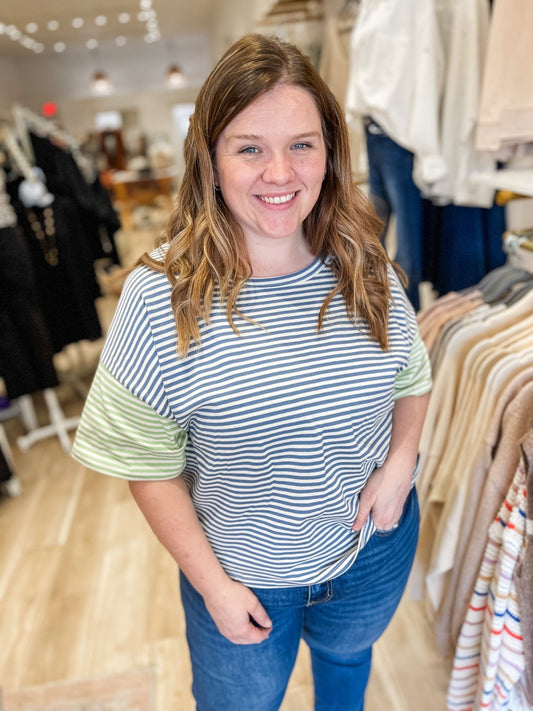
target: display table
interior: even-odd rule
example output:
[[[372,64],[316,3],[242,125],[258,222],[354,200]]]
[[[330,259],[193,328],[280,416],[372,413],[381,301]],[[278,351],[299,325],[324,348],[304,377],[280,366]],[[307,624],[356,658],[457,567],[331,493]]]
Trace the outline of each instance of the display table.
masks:
[[[178,172],[176,166],[147,173],[135,171],[118,171],[110,173],[107,180],[113,201],[120,204],[121,216],[128,221],[131,217],[132,210],[137,206],[154,204],[156,198],[161,197],[168,201],[169,210],[172,204],[173,196],[177,188]]]

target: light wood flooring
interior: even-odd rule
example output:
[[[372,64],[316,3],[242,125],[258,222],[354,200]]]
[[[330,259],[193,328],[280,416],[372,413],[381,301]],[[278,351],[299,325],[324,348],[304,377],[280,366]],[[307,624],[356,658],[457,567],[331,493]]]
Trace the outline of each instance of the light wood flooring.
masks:
[[[35,444],[26,452],[18,451],[15,441],[25,431],[16,417],[5,424],[22,490],[20,497],[0,499],[0,688],[11,690],[52,681],[95,678],[150,665],[156,673],[156,711],[193,711],[194,705],[190,691],[190,670],[175,565],[153,536],[130,496],[126,482],[93,473],[68,456],[54,437]],[[439,655],[431,626],[421,604],[404,599],[388,630],[376,646],[372,674],[367,697],[366,711],[444,711],[450,663]],[[303,643],[282,708],[283,711],[310,711],[313,707],[308,655]],[[65,415],[74,416],[81,412],[83,400],[67,383],[56,390]],[[148,234],[129,233],[122,249],[138,251]],[[100,305],[103,322],[108,322],[116,304],[116,297],[104,298]],[[47,417],[38,396],[34,398],[39,417]]]

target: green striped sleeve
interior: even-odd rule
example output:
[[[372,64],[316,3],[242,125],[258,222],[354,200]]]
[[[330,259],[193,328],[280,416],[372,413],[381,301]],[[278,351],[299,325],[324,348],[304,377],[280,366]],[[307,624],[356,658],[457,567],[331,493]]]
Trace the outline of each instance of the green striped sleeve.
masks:
[[[92,469],[108,475],[135,480],[158,480],[175,478],[185,467],[185,450],[187,435],[174,421],[162,417],[151,408],[121,385],[104,366],[100,363],[91,386],[77,431],[72,451],[73,458]]]
[[[395,387],[395,400],[402,397],[422,395],[430,391],[432,386],[432,380],[431,365],[426,348],[417,329],[411,349],[408,366],[396,376]]]

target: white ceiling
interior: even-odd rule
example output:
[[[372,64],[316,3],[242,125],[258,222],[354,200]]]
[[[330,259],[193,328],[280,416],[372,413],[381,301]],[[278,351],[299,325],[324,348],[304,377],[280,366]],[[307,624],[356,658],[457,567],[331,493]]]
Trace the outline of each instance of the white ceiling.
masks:
[[[41,55],[36,54],[8,36],[5,31],[0,36],[0,55],[14,59],[31,56],[58,56],[53,49],[55,43],[64,41],[66,48],[61,57],[66,58],[71,51],[90,51],[86,46],[87,40],[96,39],[100,48],[114,44],[116,35],[122,35],[128,39],[138,39],[147,34],[147,24],[137,19],[143,3],[155,10],[158,28],[161,36],[160,42],[171,42],[173,37],[186,34],[203,33],[210,34],[212,30],[213,12],[215,2],[221,3],[225,0],[151,0],[113,0],[0,0],[0,21],[4,26],[15,25],[21,33],[43,44],[45,48]],[[107,17],[107,24],[98,27],[94,21],[99,14]],[[128,13],[132,19],[126,24],[119,23],[118,16],[122,13]],[[73,18],[83,18],[83,28],[75,29],[72,25]],[[39,29],[34,33],[27,32],[26,27],[30,22],[37,23]],[[59,23],[58,29],[51,31],[46,26],[51,19]]]

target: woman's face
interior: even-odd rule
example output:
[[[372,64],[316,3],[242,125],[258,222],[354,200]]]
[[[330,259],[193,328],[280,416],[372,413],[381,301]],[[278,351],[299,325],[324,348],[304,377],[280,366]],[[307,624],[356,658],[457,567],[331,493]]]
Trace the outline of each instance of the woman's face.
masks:
[[[226,204],[242,228],[248,247],[257,247],[273,240],[304,241],[302,224],[319,197],[326,168],[326,153],[320,115],[313,98],[309,92],[299,87],[282,84],[259,97],[232,120],[221,134],[217,143],[215,156],[216,162],[215,176]]]

